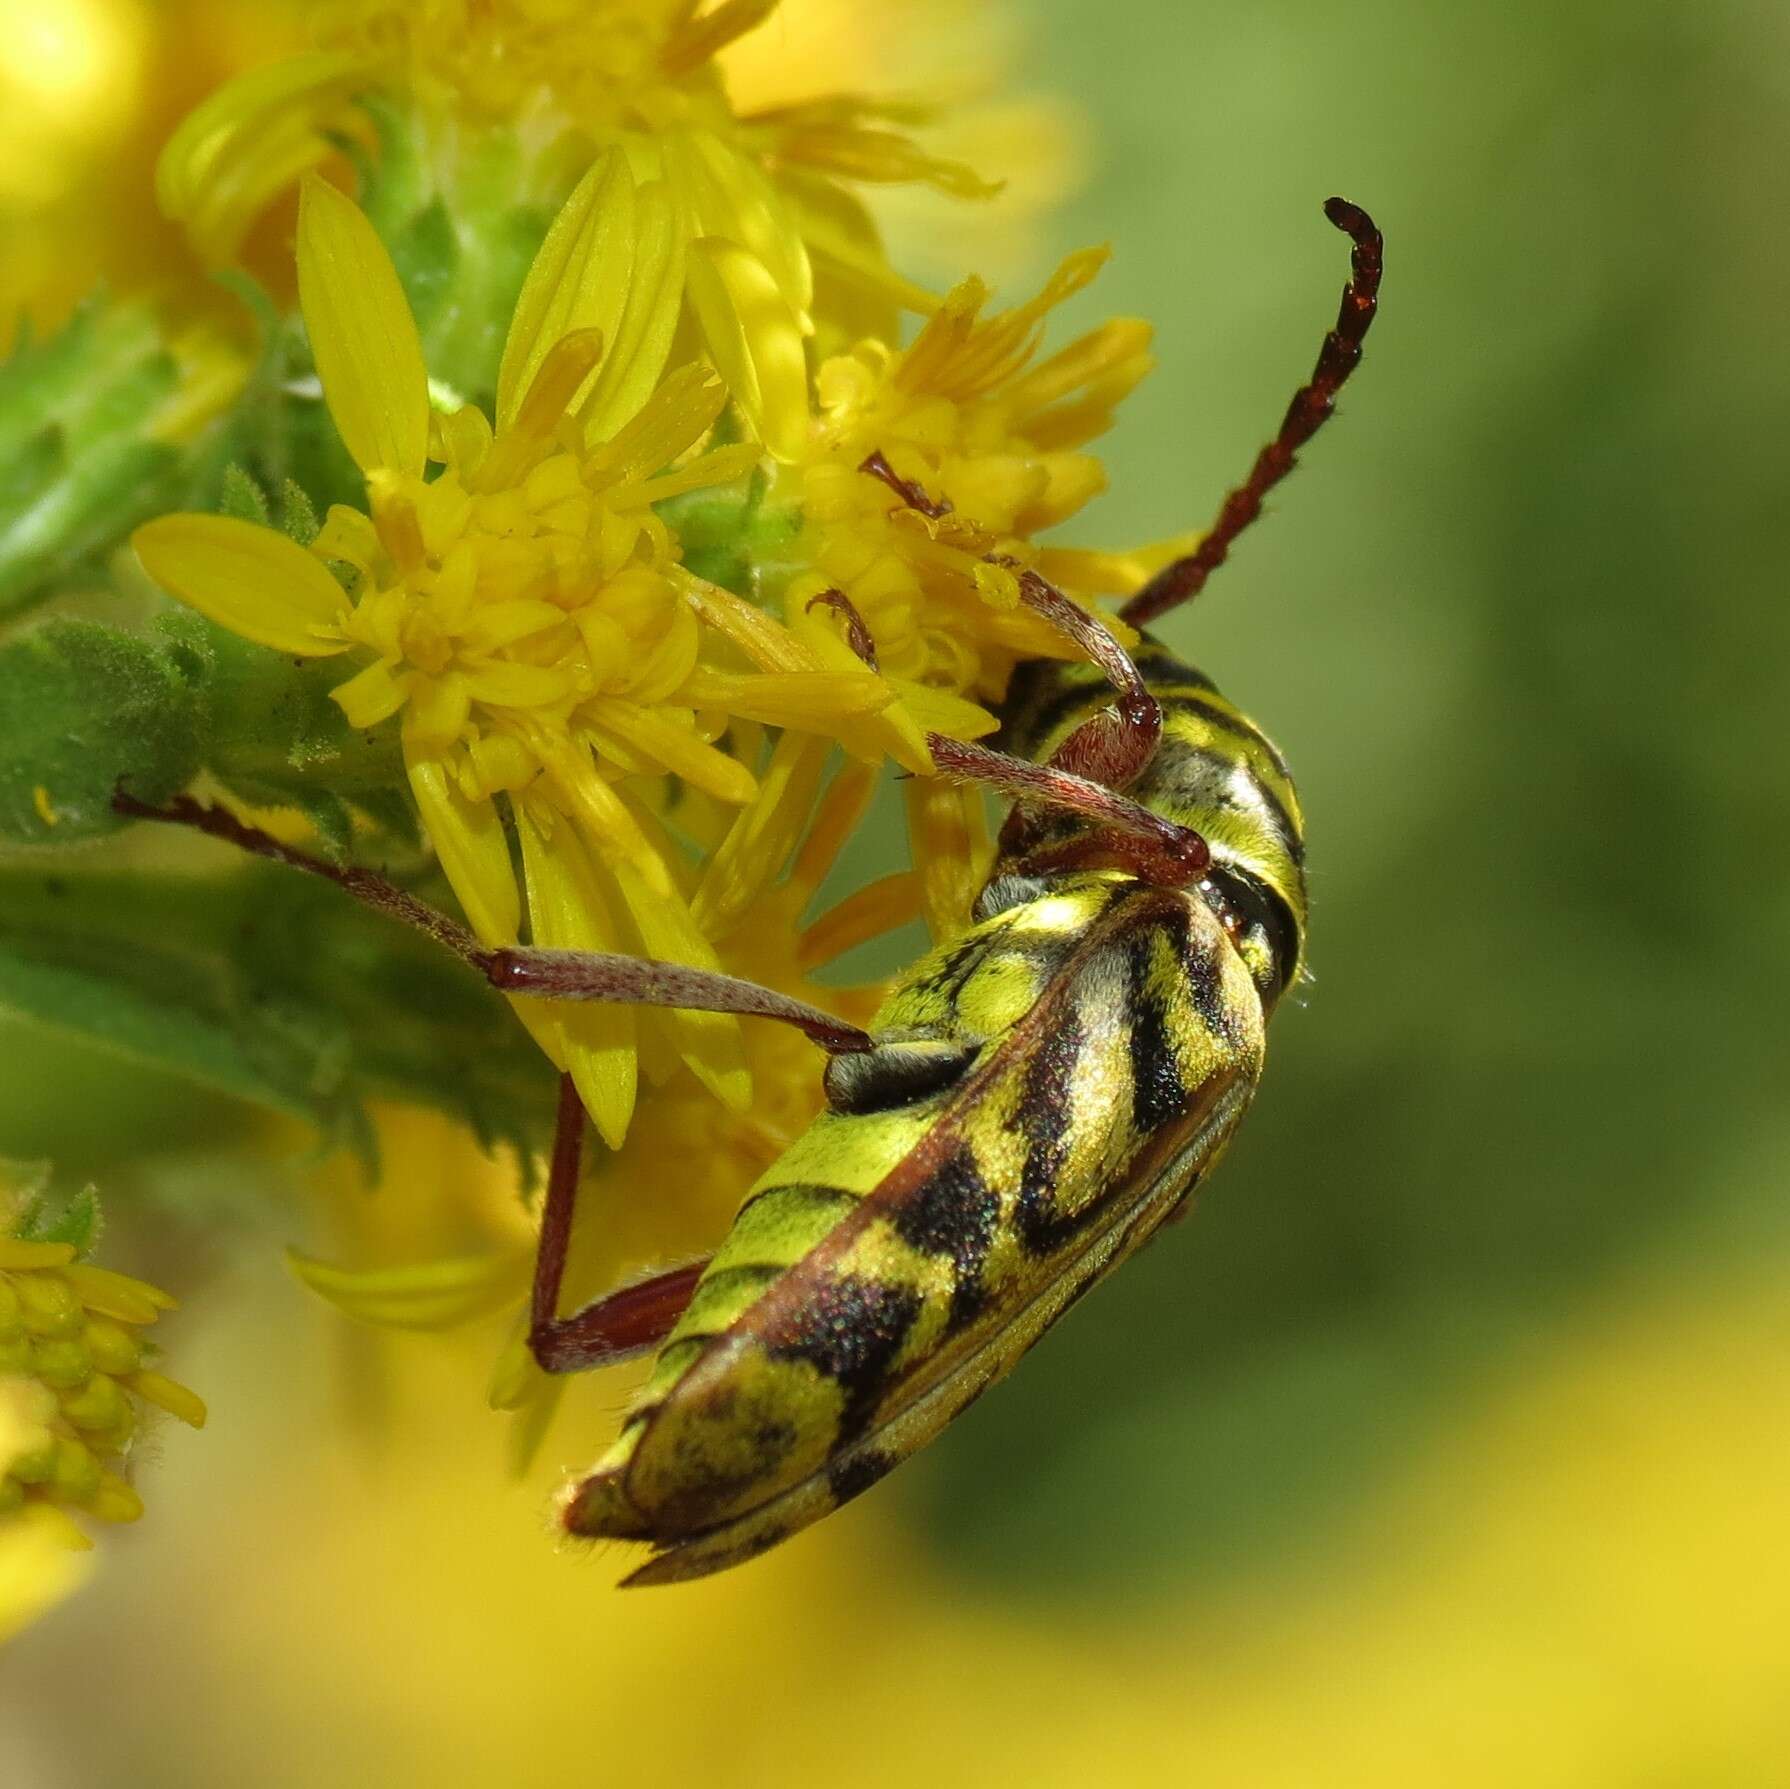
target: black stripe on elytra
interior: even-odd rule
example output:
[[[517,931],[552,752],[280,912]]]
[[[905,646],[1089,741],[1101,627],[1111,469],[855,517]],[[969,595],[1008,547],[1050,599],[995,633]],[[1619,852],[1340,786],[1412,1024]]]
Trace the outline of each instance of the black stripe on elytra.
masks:
[[[762,1345],[774,1359],[802,1360],[839,1385],[846,1398],[840,1420],[840,1438],[847,1441],[862,1432],[873,1413],[890,1368],[922,1307],[921,1295],[911,1287],[871,1279],[855,1274],[845,1274],[827,1279],[801,1306],[760,1332]]]
[[[1071,1095],[1086,1044],[1086,1031],[1080,1012],[1071,1006],[1050,1036],[1043,1041],[1028,1064],[1016,1119],[1028,1143],[1014,1215],[1015,1230],[1022,1247],[1034,1257],[1049,1254],[1071,1239],[1092,1214],[1088,1205],[1064,1215],[1058,1211],[1055,1195],[1068,1152],[1067,1137],[1072,1115]]]
[[[1156,957],[1157,927],[1132,940],[1128,950],[1128,1039],[1133,1088],[1133,1123],[1146,1136],[1181,1117],[1187,1109],[1189,1094],[1180,1066],[1178,1051],[1168,1027],[1167,1010],[1150,973]],[[1179,919],[1180,939],[1172,941],[1185,958],[1187,921]]]
[[[949,1257],[954,1266],[954,1282],[948,1324],[953,1331],[960,1328],[980,1312],[986,1297],[980,1276],[996,1234],[1000,1202],[975,1164],[971,1151],[965,1144],[909,1195],[893,1216],[893,1228],[904,1242],[924,1253]]]
[[[741,1205],[733,1220],[736,1227],[746,1213],[763,1202],[774,1198],[793,1207],[808,1206],[833,1213],[836,1220],[841,1219],[862,1200],[863,1195],[844,1188],[822,1183],[791,1182],[767,1186],[750,1195]]]
[[[1235,1050],[1244,1047],[1246,1040],[1239,1030],[1234,1012],[1225,1000],[1218,952],[1210,947],[1213,941],[1208,931],[1197,932],[1183,919],[1171,937],[1188,994],[1197,1015],[1209,1033]]]
[[[954,1006],[970,979],[997,962],[1010,962],[1046,972],[1054,968],[1066,949],[1066,942],[1061,936],[1032,934],[1008,935],[1021,908],[1011,908],[987,922],[992,932],[977,926],[928,975],[910,984],[913,992],[932,995]]]
[[[1165,700],[1165,706],[1177,711],[1188,711],[1230,737],[1259,745],[1280,775],[1291,782],[1290,767],[1276,746],[1251,721],[1240,715],[1194,695],[1177,694]]]
[[[899,1463],[899,1456],[874,1448],[864,1448],[844,1457],[834,1459],[827,1467],[828,1485],[838,1506],[848,1503],[878,1482]]]
[[[711,1336],[730,1325],[777,1278],[786,1270],[787,1264],[766,1264],[734,1266],[712,1269],[701,1278],[682,1321],[695,1326],[686,1332],[689,1339]]]

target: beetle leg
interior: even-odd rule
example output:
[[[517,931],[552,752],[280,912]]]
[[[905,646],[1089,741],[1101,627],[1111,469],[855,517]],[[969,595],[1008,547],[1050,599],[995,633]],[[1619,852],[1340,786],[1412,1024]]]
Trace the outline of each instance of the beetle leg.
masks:
[[[1131,657],[1106,626],[1035,571],[1027,569],[1019,577],[1021,600],[1074,642],[1105,675],[1119,696],[1114,711],[1099,713],[1074,730],[1051,757],[1050,766],[1119,789],[1127,788],[1150,763],[1161,739],[1162,712]]]
[[[181,794],[160,808],[140,802],[121,787],[112,795],[112,810],[129,818],[185,826],[251,853],[330,881],[370,906],[425,933],[474,966],[479,966],[481,947],[471,931],[375,872],[358,866],[336,865],[285,844],[262,830],[245,823],[221,807],[205,804]]]
[[[1168,565],[1140,589],[1119,611],[1126,621],[1140,626],[1198,595],[1211,573],[1224,562],[1235,539],[1259,516],[1265,495],[1293,469],[1296,454],[1332,414],[1336,395],[1361,359],[1363,340],[1374,318],[1382,272],[1383,238],[1366,212],[1341,198],[1330,198],[1324,208],[1329,221],[1352,237],[1351,276],[1343,291],[1337,323],[1324,339],[1311,380],[1295,393],[1276,437],[1258,456],[1245,483],[1228,494],[1216,521],[1194,552]]]
[[[881,449],[871,451],[857,469],[860,473],[876,478],[894,492],[904,505],[934,521],[951,513],[953,508],[948,498],[933,500],[917,482],[900,477]]]
[[[792,1024],[829,1053],[870,1049],[869,1034],[821,1009],[754,982],[693,966],[616,954],[512,947],[485,948],[469,930],[374,872],[356,867],[334,865],[284,844],[222,810],[179,795],[164,808],[149,807],[120,791],[113,798],[114,809],[131,817],[188,826],[256,854],[331,881],[370,906],[424,932],[462,958],[502,992],[543,997],[686,1008],[766,1017]]]
[[[852,651],[867,668],[874,672],[880,668],[874,639],[860,612],[840,588],[831,587],[810,599],[805,608],[810,612],[817,606],[826,606],[842,617],[845,625],[847,641]]]
[[[936,733],[926,735],[939,772],[956,780],[986,784],[1023,801],[1075,813],[1097,823],[1101,831],[1078,847],[1096,849],[1105,861],[1118,861],[1147,881],[1167,886],[1183,886],[1205,873],[1211,856],[1204,837],[1159,815],[1102,784],[1049,765],[1040,765]]]
[[[493,985],[505,993],[555,999],[588,1000],[762,1016],[794,1025],[828,1053],[865,1051],[873,1046],[869,1034],[817,1007],[752,981],[684,964],[608,953],[506,946],[483,953],[481,967]]]
[[[580,1168],[585,1112],[571,1077],[562,1075],[553,1156],[544,1204],[532,1286],[528,1345],[538,1365],[548,1373],[575,1372],[620,1361],[658,1344],[672,1330],[687,1304],[706,1263],[689,1264],[622,1288],[563,1318],[556,1314],[568,1255]]]

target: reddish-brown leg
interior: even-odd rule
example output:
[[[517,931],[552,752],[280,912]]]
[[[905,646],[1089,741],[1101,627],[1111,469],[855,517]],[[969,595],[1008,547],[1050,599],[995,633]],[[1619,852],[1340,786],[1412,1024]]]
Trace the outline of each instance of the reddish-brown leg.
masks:
[[[904,504],[931,519],[938,519],[952,512],[952,505],[948,499],[932,500],[920,485],[899,476],[880,448],[873,450],[858,467],[859,472],[875,478],[890,488]]]
[[[860,1052],[873,1047],[868,1033],[818,1008],[755,982],[683,964],[598,952],[510,947],[483,952],[485,972],[492,985],[506,993],[552,999],[583,1000],[722,1012],[771,1018],[796,1027],[828,1053]]]
[[[873,1047],[867,1033],[812,1005],[751,981],[692,966],[615,954],[515,947],[487,949],[464,927],[370,870],[333,865],[284,844],[222,810],[180,795],[163,808],[152,808],[120,792],[112,802],[117,811],[135,818],[187,826],[251,852],[333,882],[368,905],[422,931],[453,952],[503,992],[552,999],[588,1000],[726,1012],[771,1018],[794,1026],[829,1053],[860,1051]]]
[[[939,772],[958,781],[980,783],[1000,790],[1016,799],[1078,814],[1101,826],[1099,837],[1079,844],[1076,864],[1095,861],[1120,864],[1148,882],[1178,887],[1196,880],[1210,865],[1210,850],[1199,833],[1178,825],[1104,785],[1048,765],[1041,765],[936,733],[927,734],[928,743]]]
[[[1020,577],[1021,599],[1073,641],[1105,675],[1119,696],[1113,712],[1096,715],[1076,729],[1059,747],[1049,760],[1051,767],[1118,789],[1127,788],[1150,763],[1161,740],[1161,709],[1129,655],[1106,626],[1037,573],[1028,569]]]
[[[1297,452],[1332,414],[1337,393],[1360,361],[1364,339],[1376,312],[1383,262],[1383,238],[1364,209],[1334,197],[1324,205],[1328,220],[1352,237],[1351,278],[1344,288],[1336,327],[1325,337],[1311,380],[1294,395],[1276,438],[1259,454],[1245,483],[1229,493],[1214,525],[1195,552],[1167,566],[1129,600],[1120,612],[1126,621],[1139,627],[1198,595],[1211,573],[1224,563],[1233,542],[1259,516],[1265,495],[1293,469]]]
[[[120,787],[112,794],[112,810],[133,819],[184,826],[233,845],[245,851],[330,881],[371,907],[422,931],[475,967],[482,967],[479,942],[467,929],[373,871],[354,866],[335,865],[281,843],[266,832],[243,823],[227,811],[180,794],[159,809],[139,801]]]
[[[658,1344],[669,1334],[688,1303],[705,1263],[689,1264],[620,1289],[563,1318],[556,1313],[569,1251],[580,1168],[585,1112],[570,1076],[562,1076],[554,1146],[534,1270],[528,1342],[537,1364],[549,1374],[581,1371],[626,1359]]]
[[[1160,711],[1128,656],[1107,629],[1035,573],[1026,572],[1020,582],[1025,600],[1084,648],[1120,691],[1119,718],[1099,717],[1077,729],[1045,766],[930,731],[926,738],[938,771],[954,780],[984,784],[1020,800],[1080,814],[1103,825],[1100,840],[1063,849],[1076,852],[1074,867],[1092,861],[1124,867],[1148,881],[1180,887],[1202,875],[1211,860],[1205,839],[1121,795],[1105,781],[1064,766],[1063,758],[1091,760],[1094,769],[1107,769],[1120,783],[1130,781],[1152,757],[1160,736]],[[875,644],[860,613],[843,592],[833,588],[816,597],[841,616],[857,657],[874,667]]]

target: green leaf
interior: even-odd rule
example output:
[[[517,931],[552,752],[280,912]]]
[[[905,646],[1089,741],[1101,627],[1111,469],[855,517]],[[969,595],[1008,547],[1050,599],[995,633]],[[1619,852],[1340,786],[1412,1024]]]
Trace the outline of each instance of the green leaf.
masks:
[[[404,785],[404,774],[395,726],[364,733],[351,728],[329,693],[349,675],[342,660],[297,660],[242,639],[196,614],[180,610],[159,620],[156,631],[191,669],[205,722],[202,763],[245,800],[260,806],[295,806],[308,813],[328,836],[345,847],[348,823],[342,802],[372,805]]]
[[[230,425],[219,423],[185,446],[159,437],[158,422],[180,390],[182,371],[152,310],[140,303],[94,299],[47,341],[23,339],[0,369],[0,594],[0,616],[21,612],[73,580],[102,581],[97,568],[139,522],[159,511],[210,504],[229,448]]]
[[[92,622],[57,619],[0,644],[0,842],[60,845],[109,833],[120,825],[109,804],[121,780],[141,801],[161,802],[185,786],[200,765],[200,716],[193,688],[176,655],[159,645]]]
[[[233,463],[224,470],[217,509],[224,516],[265,526],[270,520],[267,499],[257,481],[239,465]]]
[[[553,1086],[551,1069],[497,995],[439,947],[314,878],[272,866],[248,862],[217,875],[0,871],[0,1008],[39,1027],[255,1106],[311,1121],[331,1143],[365,1146],[367,1101],[393,1098],[435,1107],[467,1123],[483,1141],[535,1142],[545,1135]],[[55,1104],[53,1084],[40,1097]]]
[[[39,1190],[24,1206],[14,1233],[24,1240],[71,1244],[78,1256],[84,1259],[97,1245],[103,1232],[103,1218],[96,1188],[89,1185],[65,1199],[52,1199],[45,1190]]]
[[[292,479],[288,478],[283,481],[281,496],[282,509],[281,529],[299,545],[308,548],[319,532],[320,527],[315,508],[308,494]]]

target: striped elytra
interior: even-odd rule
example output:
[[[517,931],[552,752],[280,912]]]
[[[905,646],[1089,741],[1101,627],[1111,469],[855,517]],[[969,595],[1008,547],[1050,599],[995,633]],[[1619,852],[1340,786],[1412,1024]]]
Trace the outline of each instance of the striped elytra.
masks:
[[[833,1059],[827,1108],[753,1187],[669,1336],[614,1448],[567,1495],[562,1519],[570,1532],[646,1541],[657,1553],[630,1583],[696,1577],[757,1555],[874,1483],[1004,1374],[1070,1304],[1171,1217],[1218,1160],[1261,1075],[1265,1021],[1300,965],[1305,913],[1301,816],[1285,763],[1271,743],[1199,673],[1146,639],[1135,659],[1163,713],[1162,741],[1129,796],[1208,839],[1212,865],[1195,888],[1158,887],[1119,867],[1034,871],[1030,861],[1091,829],[1084,818],[1030,809],[1009,823],[999,858],[967,927],[900,977],[871,1027],[876,1050]],[[1086,664],[1036,660],[1014,674],[1001,746],[1039,764],[1113,696],[1101,673]]]
[[[1077,661],[1036,660],[1017,667],[1002,705],[1004,766],[930,735],[937,762],[1042,797],[1010,813],[993,869],[965,927],[898,980],[871,1027],[873,1048],[830,1065],[827,1109],[755,1185],[668,1338],[615,1446],[563,1501],[568,1531],[648,1542],[656,1554],[628,1583],[695,1578],[756,1556],[875,1483],[1008,1372],[1053,1322],[1178,1211],[1221,1156],[1261,1077],[1266,1021],[1302,966],[1306,912],[1302,815],[1285,761],[1269,740],[1202,675],[1145,635],[1129,661],[1113,638],[1034,577],[1033,600],[1083,652]],[[1384,242],[1365,210],[1332,197],[1325,215],[1352,240],[1350,277],[1310,378],[1194,550],[1161,569],[1119,612],[1137,627],[1196,597],[1333,410],[1377,311]]]

